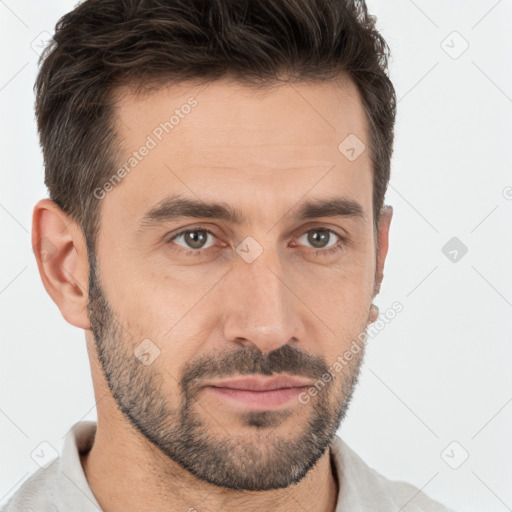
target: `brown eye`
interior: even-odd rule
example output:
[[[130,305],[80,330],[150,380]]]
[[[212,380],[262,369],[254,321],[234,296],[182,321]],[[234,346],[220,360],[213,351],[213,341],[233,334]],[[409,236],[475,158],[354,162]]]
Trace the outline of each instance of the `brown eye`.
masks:
[[[187,249],[199,250],[206,249],[211,246],[205,246],[205,242],[206,242],[210,234],[214,239],[215,237],[214,233],[209,230],[202,228],[195,229],[191,229],[182,231],[171,238],[170,241],[176,242],[176,240],[181,239],[185,245],[177,244]]]
[[[305,237],[307,244],[311,244],[312,249],[324,250],[328,250],[336,246],[337,242],[343,238],[332,230],[327,228],[315,228],[310,230],[303,235],[298,239],[299,241]],[[339,239],[334,238],[334,243],[329,244],[330,241],[333,240],[333,235]]]

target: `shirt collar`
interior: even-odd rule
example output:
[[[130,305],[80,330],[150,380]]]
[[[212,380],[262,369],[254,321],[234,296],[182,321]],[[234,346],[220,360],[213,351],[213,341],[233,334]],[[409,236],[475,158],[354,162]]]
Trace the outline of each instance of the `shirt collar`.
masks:
[[[97,423],[90,421],[81,421],[73,425],[66,436],[62,450],[61,456],[58,461],[60,465],[60,475],[61,485],[68,491],[60,493],[61,499],[62,510],[71,510],[79,512],[101,512],[102,510],[92,492],[84,473],[79,454],[89,451],[93,443],[96,431]]]

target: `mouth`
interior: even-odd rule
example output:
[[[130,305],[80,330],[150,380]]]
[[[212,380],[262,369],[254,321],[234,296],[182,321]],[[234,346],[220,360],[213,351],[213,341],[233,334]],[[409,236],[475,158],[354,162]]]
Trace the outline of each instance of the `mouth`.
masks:
[[[254,410],[269,410],[281,408],[293,402],[294,398],[298,404],[298,396],[313,384],[304,379],[282,375],[264,379],[258,378],[240,378],[222,381],[213,382],[205,386],[204,390],[221,400],[229,404],[245,408],[250,408]]]
[[[307,386],[301,387],[296,387],[280,388],[268,390],[252,390],[210,386],[203,388],[218,398],[229,403],[247,408],[258,410],[269,410],[283,407],[295,399],[298,404],[298,396],[308,388]]]

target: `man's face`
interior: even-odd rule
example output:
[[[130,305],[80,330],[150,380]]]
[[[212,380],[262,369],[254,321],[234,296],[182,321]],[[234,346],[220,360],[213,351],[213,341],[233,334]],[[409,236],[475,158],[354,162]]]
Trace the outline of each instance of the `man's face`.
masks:
[[[376,264],[372,209],[372,169],[367,149],[355,161],[337,147],[351,134],[368,141],[366,118],[355,87],[351,82],[287,85],[260,93],[228,81],[217,81],[206,86],[174,86],[137,98],[124,89],[117,112],[119,136],[124,142],[123,163],[136,151],[146,154],[100,202],[101,221],[95,261],[91,259],[89,316],[101,364],[113,395],[128,422],[167,456],[202,480],[231,489],[262,490],[286,487],[301,480],[325,451],[345,415],[357,379],[364,352],[361,336],[367,325],[374,288]],[[303,389],[280,404],[254,406],[206,386],[217,381],[245,376],[264,378],[271,375],[294,376],[317,386],[316,393]],[[215,209],[206,217],[175,217],[176,206],[148,215],[172,196],[205,204],[217,203],[240,212],[242,223],[218,217]],[[341,199],[359,204],[361,215],[317,210],[302,218],[299,209],[305,202]],[[168,134],[161,127],[177,109],[179,114]],[[356,340],[359,348],[348,361],[343,356]],[[331,368],[332,380],[321,379]]]

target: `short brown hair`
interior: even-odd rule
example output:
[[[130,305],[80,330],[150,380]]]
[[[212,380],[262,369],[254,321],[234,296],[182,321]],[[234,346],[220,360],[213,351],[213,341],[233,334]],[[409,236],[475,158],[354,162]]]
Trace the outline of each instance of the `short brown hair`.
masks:
[[[375,227],[379,219],[390,175],[396,107],[395,89],[387,75],[389,48],[375,26],[376,18],[368,14],[365,0],[85,0],[57,22],[53,39],[41,55],[39,73],[36,80],[36,117],[45,166],[45,182],[51,199],[80,225],[86,239],[88,250],[94,253],[100,218],[99,200],[92,192],[111,177],[119,165],[119,141],[115,131],[114,93],[117,86],[127,85],[139,92],[148,85],[197,80],[206,82],[229,76],[248,85],[260,86],[275,84],[283,80],[301,82],[331,80],[346,72],[355,83],[361,96],[370,127],[368,144],[373,168],[373,208]]]

